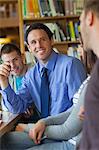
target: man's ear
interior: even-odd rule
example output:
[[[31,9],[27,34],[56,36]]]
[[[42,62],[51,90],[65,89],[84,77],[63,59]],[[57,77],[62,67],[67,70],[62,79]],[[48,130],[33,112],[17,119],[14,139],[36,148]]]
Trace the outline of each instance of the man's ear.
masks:
[[[86,21],[86,23],[88,26],[92,26],[94,21],[94,16],[92,11],[88,11],[90,12],[87,12]]]

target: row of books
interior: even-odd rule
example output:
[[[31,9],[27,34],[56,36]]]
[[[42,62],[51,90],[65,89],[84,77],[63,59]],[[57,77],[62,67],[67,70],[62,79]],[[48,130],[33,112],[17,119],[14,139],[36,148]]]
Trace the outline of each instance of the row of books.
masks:
[[[72,46],[68,47],[67,51],[67,55],[70,56],[75,57],[81,60],[81,55],[78,49],[78,45],[70,45]]]
[[[78,45],[72,44],[71,43],[71,47],[70,45],[67,49],[64,50],[66,51],[68,56],[70,56],[78,58],[79,60],[83,60],[82,59],[81,57],[82,57],[80,52],[79,49],[79,43]],[[58,53],[59,53],[58,48],[57,50],[54,46],[53,49],[53,50]]]
[[[71,15],[75,14],[74,15],[80,14],[83,8],[83,1],[85,0],[22,0],[23,12],[24,19],[25,18],[41,17],[48,16],[58,16]]]
[[[79,22],[75,21],[74,23],[71,19],[70,21],[66,22],[66,26],[65,31],[62,27],[61,24],[57,23],[58,22],[54,23],[44,23],[47,27],[48,25],[48,28],[52,31],[53,35],[53,38],[55,42],[68,41],[73,41],[74,42],[79,40],[79,31],[80,31],[79,27],[80,29]],[[25,25],[24,27],[24,31],[25,30],[29,27]]]
[[[71,21],[66,22],[66,33],[67,41],[75,41],[79,40],[79,39],[80,25],[78,21],[77,22],[75,21],[69,20]]]
[[[62,41],[66,41],[66,37],[65,33],[61,27],[58,23],[45,23],[46,26],[48,26],[48,28],[52,31],[53,35],[53,37],[54,41],[58,42]]]
[[[62,1],[60,0],[23,0],[23,5],[22,3],[23,9],[23,16],[28,18],[28,17],[32,18],[30,17],[38,17],[51,16],[64,15],[62,4]]]
[[[83,9],[84,4],[84,0],[64,0],[65,2],[65,15],[80,15]]]
[[[0,3],[0,18],[7,18],[11,17],[9,18],[13,17],[17,17],[18,15],[18,4],[16,3]]]
[[[80,29],[79,22],[75,22],[77,21],[73,22],[71,19],[70,21],[66,22],[66,28],[65,29],[67,30],[63,30],[61,25],[58,23],[45,23],[50,29],[52,31],[53,35],[54,41],[59,41],[57,42],[64,41],[70,41],[74,42],[79,40],[79,35]]]

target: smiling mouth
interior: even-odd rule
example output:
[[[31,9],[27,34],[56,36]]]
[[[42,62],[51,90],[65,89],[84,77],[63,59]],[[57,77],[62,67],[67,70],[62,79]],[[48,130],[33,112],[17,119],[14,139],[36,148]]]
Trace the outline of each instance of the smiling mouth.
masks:
[[[44,52],[46,50],[44,49],[37,49],[36,52]]]
[[[15,70],[11,70],[12,73],[17,73],[17,71]]]

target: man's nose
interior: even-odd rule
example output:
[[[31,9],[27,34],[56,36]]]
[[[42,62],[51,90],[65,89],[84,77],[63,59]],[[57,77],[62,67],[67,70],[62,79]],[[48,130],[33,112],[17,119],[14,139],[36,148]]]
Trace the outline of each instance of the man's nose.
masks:
[[[14,66],[14,62],[12,60],[10,63],[11,68],[15,67]]]
[[[37,47],[41,47],[41,41],[37,41],[36,45]]]

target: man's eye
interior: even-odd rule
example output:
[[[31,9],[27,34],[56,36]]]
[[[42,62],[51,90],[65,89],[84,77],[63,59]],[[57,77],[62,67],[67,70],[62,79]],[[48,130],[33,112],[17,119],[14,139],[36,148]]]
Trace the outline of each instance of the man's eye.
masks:
[[[18,58],[16,58],[12,60],[14,61],[12,62],[16,62],[18,59]]]
[[[48,39],[43,38],[40,40],[45,41]]]
[[[15,58],[15,59],[12,60],[14,61],[19,60],[17,59],[19,58]]]
[[[31,44],[36,44],[36,41],[31,41]]]

